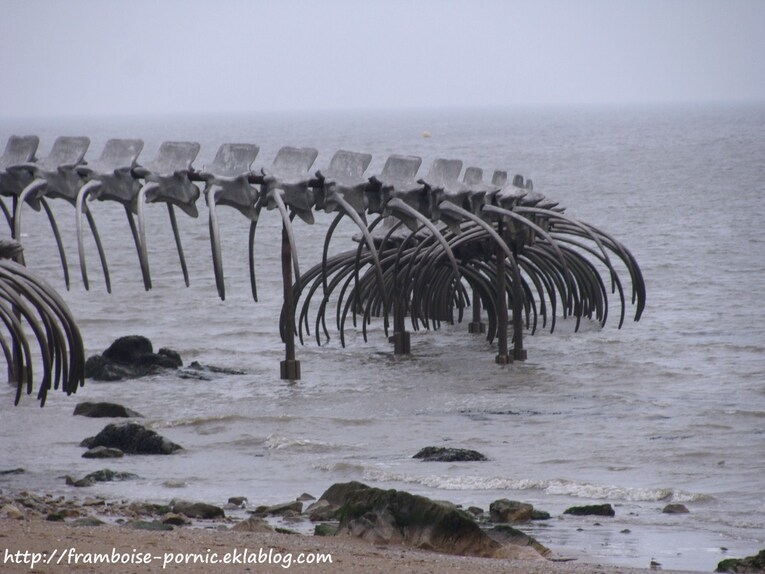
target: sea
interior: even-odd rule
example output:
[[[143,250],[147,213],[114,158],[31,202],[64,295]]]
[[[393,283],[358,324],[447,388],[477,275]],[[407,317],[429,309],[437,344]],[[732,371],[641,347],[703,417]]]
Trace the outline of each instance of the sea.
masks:
[[[618,329],[619,298],[612,294],[607,325],[563,319],[525,338],[528,360],[504,366],[495,364],[496,345],[468,332],[467,321],[412,332],[410,356],[394,356],[379,319],[370,324],[367,339],[349,324],[344,348],[330,321],[330,338],[317,345],[313,331],[297,349],[303,376],[293,383],[279,378],[284,349],[277,330],[282,298],[280,257],[281,223],[277,210],[260,213],[254,259],[260,300],[251,298],[247,260],[248,221],[233,208],[219,208],[226,287],[225,302],[216,295],[205,203],[199,199],[200,218],[177,214],[192,283],[185,287],[165,208],[151,204],[146,207],[153,290],[144,291],[138,260],[122,206],[115,203],[91,202],[111,272],[113,293],[107,294],[91,234],[85,233],[90,289],[84,289],[78,268],[74,208],[63,200],[51,200],[69,257],[71,288],[66,288],[56,246],[44,212],[22,211],[22,237],[27,265],[61,292],[80,326],[88,355],[100,353],[119,336],[138,334],[181,353],[183,369],[125,382],[87,382],[73,397],[52,390],[43,409],[32,393],[14,407],[14,387],[0,385],[0,470],[23,468],[24,474],[0,475],[0,490],[5,494],[27,490],[67,496],[166,502],[176,497],[224,505],[230,496],[246,496],[250,506],[287,502],[306,492],[317,497],[333,483],[355,480],[484,509],[502,497],[530,503],[553,518],[521,527],[562,557],[614,565],[710,571],[724,558],[754,555],[765,543],[765,104],[708,103],[369,111],[118,117],[0,118],[0,143],[12,134],[40,136],[39,156],[44,158],[57,135],[89,136],[88,159],[97,159],[108,137],[141,138],[146,143],[138,163],[151,160],[164,140],[189,140],[202,144],[195,168],[210,163],[222,142],[249,142],[261,146],[254,168],[268,167],[281,146],[310,146],[320,151],[314,168],[326,167],[338,148],[373,154],[368,175],[379,174],[390,153],[421,156],[423,177],[435,158],[461,159],[465,165],[532,177],[535,189],[565,207],[568,214],[615,236],[638,260],[647,286],[647,307],[638,323],[628,297],[625,324]],[[71,416],[80,401],[116,401],[143,414],[143,423],[185,448],[173,456],[130,456],[107,462],[82,458],[81,440],[100,431],[109,420]],[[304,272],[321,261],[321,249],[333,215],[317,213],[314,225],[295,219],[298,260]],[[411,457],[424,446],[478,449],[487,462],[427,463]],[[137,474],[139,479],[76,489],[64,484],[66,474],[77,478],[104,467]],[[613,505],[615,517],[576,517],[562,514],[569,506],[605,503]],[[356,227],[344,220],[330,243],[333,253],[352,249]],[[189,378],[194,360],[207,368],[204,379]],[[686,505],[688,514],[663,514],[670,502]],[[617,268],[627,289],[631,288],[626,270]]]

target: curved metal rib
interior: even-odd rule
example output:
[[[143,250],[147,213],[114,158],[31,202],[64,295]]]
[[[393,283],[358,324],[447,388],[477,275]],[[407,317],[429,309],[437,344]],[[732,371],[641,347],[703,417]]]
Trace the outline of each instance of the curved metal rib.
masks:
[[[248,252],[249,266],[249,270],[251,287],[251,291],[254,301],[257,302],[258,298],[256,278],[255,267],[255,252],[254,245],[256,230],[260,212],[262,208],[262,203],[259,202],[256,207],[256,217],[251,220],[249,231]]]
[[[217,291],[221,300],[225,300],[225,287],[222,263],[222,253],[220,241],[220,232],[215,201],[215,192],[217,186],[213,185],[206,192],[206,197],[209,210],[209,217],[208,219],[215,279]]]
[[[24,188],[15,200],[15,208],[13,216],[13,238],[19,240],[21,233],[21,209],[28,196],[37,191],[44,189],[48,184],[46,180],[41,178],[37,178]]]
[[[41,198],[40,203],[45,211],[49,220],[53,234],[57,244],[63,271],[66,289],[70,290],[70,278],[67,260],[61,236],[53,213],[48,203],[45,198]]]
[[[152,288],[152,284],[149,267],[146,232],[145,212],[146,194],[150,191],[159,187],[159,184],[150,181],[141,187],[136,197],[136,208],[138,223],[138,234],[136,242],[144,286],[147,291]],[[132,219],[132,214],[126,204],[125,209],[135,239],[135,230]]]
[[[566,293],[562,293],[561,296],[565,296],[565,300],[568,301],[570,296],[571,284],[570,273],[567,266],[565,257],[552,236],[543,228],[527,218],[519,215],[513,211],[491,205],[483,205],[483,211],[490,213],[494,213],[511,219],[516,222],[528,227],[543,237],[548,243],[550,247],[554,252],[562,266],[566,280],[566,283],[569,288]]]
[[[21,208],[31,194],[41,191],[47,187],[48,182],[41,178],[37,178],[24,188],[19,195],[13,217],[13,237],[18,241],[21,237]],[[64,283],[69,291],[69,267],[66,260],[66,254],[64,251],[64,247],[53,212],[44,197],[40,197],[40,203],[44,208],[51,226],[61,260],[61,266],[64,272]]]
[[[338,192],[334,197],[335,201],[354,222],[362,233],[372,258],[373,264],[375,268],[381,295],[385,294],[383,271],[380,261],[378,252],[374,243],[374,240],[366,224],[359,214],[347,200]]]
[[[285,193],[280,189],[274,189],[271,194],[281,215],[285,229],[287,233],[291,251],[292,251],[292,258],[291,256],[295,276],[294,279],[295,284],[300,282],[300,274],[296,244],[291,220],[282,196]]]
[[[448,243],[440,232],[432,222],[419,212],[398,198],[393,198],[388,201],[387,205],[390,209],[403,212],[407,215],[415,218],[428,228],[436,239],[442,246],[452,266],[455,281],[457,284],[461,281],[461,277],[458,264]],[[462,302],[464,307],[464,300]]]
[[[76,209],[76,222],[78,246],[78,251],[83,282],[86,290],[89,290],[89,284],[86,266],[85,253],[83,235],[82,215],[85,214],[94,237],[103,269],[107,292],[111,294],[111,284],[104,251],[101,242],[94,219],[85,201],[86,198],[89,193],[102,185],[98,180],[92,180],[84,185],[78,192],[75,205]]]
[[[173,233],[179,257],[186,288],[190,286],[189,276],[181,240],[176,217],[174,208],[172,203],[166,203]]]

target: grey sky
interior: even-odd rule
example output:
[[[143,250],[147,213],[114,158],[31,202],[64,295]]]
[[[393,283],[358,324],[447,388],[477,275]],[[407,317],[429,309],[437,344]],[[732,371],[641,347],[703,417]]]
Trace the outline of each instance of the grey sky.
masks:
[[[286,0],[282,1],[190,0],[0,0],[0,116],[243,111],[441,106],[738,100],[765,100],[765,0],[644,0],[438,1]]]

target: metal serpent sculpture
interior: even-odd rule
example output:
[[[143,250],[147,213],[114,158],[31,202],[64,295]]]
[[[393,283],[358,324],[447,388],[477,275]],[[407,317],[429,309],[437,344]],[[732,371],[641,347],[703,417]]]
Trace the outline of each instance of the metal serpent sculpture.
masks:
[[[607,324],[610,293],[618,296],[620,329],[624,323],[628,304],[634,305],[636,322],[645,309],[646,290],[640,267],[628,249],[609,234],[567,215],[564,208],[534,189],[532,181],[518,174],[510,180],[505,170],[495,170],[489,183],[480,167],[465,168],[461,160],[436,158],[425,177],[417,178],[422,161],[418,156],[390,155],[379,175],[365,176],[372,155],[340,149],[325,168],[310,172],[319,152],[313,148],[281,147],[269,168],[251,169],[260,149],[255,144],[222,144],[211,164],[197,171],[192,166],[200,147],[195,142],[164,142],[154,160],[139,165],[142,140],[108,140],[99,160],[84,164],[88,138],[58,138],[47,158],[36,162],[37,137],[11,137],[0,161],[0,195],[14,198],[12,211],[0,200],[13,237],[20,237],[21,207],[26,202],[36,209],[45,208],[57,242],[68,288],[66,259],[55,220],[45,199],[62,197],[74,205],[83,284],[88,288],[83,242],[83,215],[87,218],[99,251],[107,289],[111,290],[107,264],[87,198],[119,202],[124,207],[137,250],[145,288],[151,289],[144,215],[146,203],[166,202],[186,286],[189,279],[174,210],[175,206],[194,218],[198,216],[196,201],[205,196],[216,286],[220,299],[226,299],[217,207],[230,206],[249,219],[249,272],[253,299],[258,300],[253,243],[262,209],[278,211],[282,224],[283,304],[278,326],[287,350],[280,376],[292,380],[301,378],[293,340],[314,333],[318,344],[331,338],[326,315],[333,310],[342,346],[348,319],[361,328],[365,340],[372,317],[379,317],[397,355],[412,352],[407,316],[412,330],[436,329],[444,322],[462,321],[465,309],[471,308],[469,333],[485,333],[488,341],[497,341],[497,364],[526,359],[523,335],[543,327],[555,331],[557,316],[572,317],[577,331],[583,318]],[[299,266],[294,218],[314,225],[314,210],[336,214],[325,235],[321,261],[302,274]],[[330,242],[341,220],[347,216],[359,230],[356,247],[330,256]],[[630,303],[620,270],[626,270],[631,290]]]

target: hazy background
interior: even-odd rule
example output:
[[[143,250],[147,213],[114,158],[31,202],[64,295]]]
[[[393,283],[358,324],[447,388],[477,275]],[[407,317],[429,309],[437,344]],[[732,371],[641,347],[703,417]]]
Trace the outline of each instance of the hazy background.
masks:
[[[765,96],[765,1],[710,0],[454,1],[331,1],[141,0],[119,1],[93,0],[0,0],[0,117],[100,114],[240,112],[282,110],[553,104],[764,100]]]

